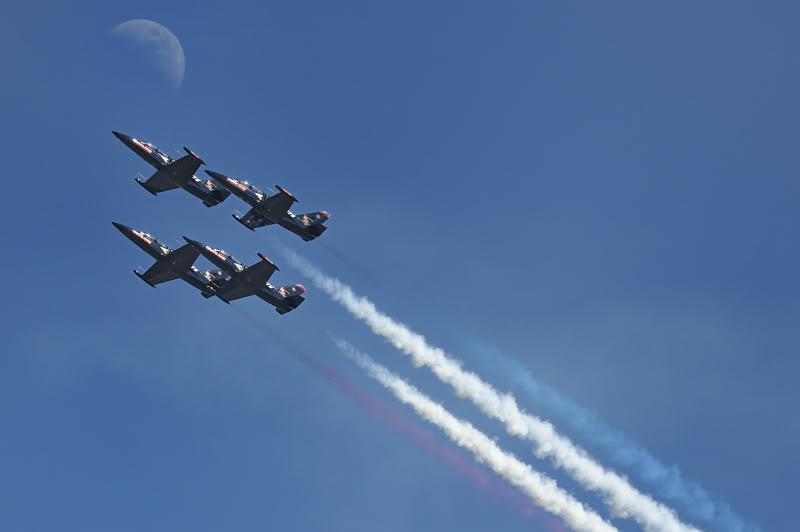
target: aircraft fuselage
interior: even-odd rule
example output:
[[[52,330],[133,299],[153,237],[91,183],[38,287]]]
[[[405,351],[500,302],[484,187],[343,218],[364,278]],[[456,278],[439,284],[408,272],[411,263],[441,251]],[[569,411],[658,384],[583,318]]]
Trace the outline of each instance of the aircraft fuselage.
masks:
[[[214,181],[207,179],[202,180],[192,173],[182,174],[176,171],[175,159],[160,150],[151,143],[141,141],[128,135],[113,131],[112,133],[131,150],[156,169],[162,179],[172,182],[175,186],[185,190],[202,201],[208,207],[214,206],[224,200],[228,193],[220,194],[221,191]],[[184,148],[189,155],[198,161],[198,165],[204,162],[188,148]],[[157,195],[158,191],[154,191],[146,186],[145,182],[135,179],[139,184],[144,186],[151,194]]]
[[[230,276],[228,283],[235,283],[243,285],[254,295],[275,307],[282,313],[291,311],[294,307],[287,305],[280,293],[280,288],[276,288],[267,282],[263,284],[252,278],[247,267],[224,250],[216,249],[196,241],[183,237],[207,259]],[[225,302],[230,302],[218,293],[218,297]],[[258,255],[264,260],[269,260],[262,256]]]
[[[206,171],[214,180],[240,199],[246,202],[271,224],[276,224],[299,236],[306,241],[312,240],[320,235],[324,229],[317,225],[302,225],[296,221],[298,216],[290,211],[277,216],[264,207],[262,202],[269,196],[258,188],[246,181],[239,180],[214,172]]]
[[[111,222],[117,229],[130,240],[157,261],[161,263],[178,277],[203,292],[212,293],[213,289],[209,287],[209,282],[215,279],[206,271],[200,271],[193,264],[187,269],[183,266],[179,266],[177,257],[171,256],[173,250],[151,235],[116,222]]]

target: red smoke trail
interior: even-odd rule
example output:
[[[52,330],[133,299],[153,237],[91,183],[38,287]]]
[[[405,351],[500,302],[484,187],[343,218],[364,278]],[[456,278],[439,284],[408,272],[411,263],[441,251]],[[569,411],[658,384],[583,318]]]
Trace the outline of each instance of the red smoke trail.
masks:
[[[384,424],[406,437],[423,450],[451,467],[463,477],[471,481],[476,490],[485,490],[493,501],[505,501],[521,515],[538,520],[551,532],[566,532],[567,530],[558,519],[549,515],[526,497],[480,466],[471,461],[466,460],[449,446],[438,441],[431,432],[421,428],[410,418],[375,397],[365,390],[358,388],[343,375],[308,355],[291,341],[237,308],[233,307],[240,315],[286,349],[293,357],[330,382],[338,386],[339,390],[367,410],[370,416],[379,416]]]

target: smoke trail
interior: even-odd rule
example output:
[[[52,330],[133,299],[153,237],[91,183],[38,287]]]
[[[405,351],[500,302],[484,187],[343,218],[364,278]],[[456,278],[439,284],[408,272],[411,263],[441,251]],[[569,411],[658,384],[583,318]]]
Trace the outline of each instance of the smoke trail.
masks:
[[[335,279],[328,277],[307,261],[290,250],[283,250],[289,261],[313,280],[315,284],[343,306],[357,318],[362,320],[377,334],[382,336],[398,349],[410,355],[415,366],[427,365],[442,381],[451,385],[459,396],[469,398],[486,414],[503,422],[510,434],[530,440],[536,444],[535,453],[539,458],[549,456],[557,467],[561,467],[586,488],[600,493],[615,516],[632,518],[648,531],[680,531],[697,529],[680,521],[672,510],[636,490],[626,479],[611,471],[606,470],[583,450],[577,447],[568,439],[556,433],[552,425],[524,412],[517,406],[515,398],[509,394],[501,394],[475,374],[462,369],[459,362],[448,357],[443,350],[428,345],[424,337],[416,333],[382,313],[366,298],[356,296],[350,287]]]
[[[532,470],[530,466],[518,460],[515,456],[500,449],[490,438],[467,422],[458,419],[441,406],[364,354],[357,351],[349,344],[342,340],[335,340],[336,345],[350,358],[367,371],[369,375],[395,394],[399,400],[413,407],[418,414],[439,427],[457,444],[471,451],[479,461],[484,461],[499,474],[522,489],[539,505],[551,512],[562,517],[567,525],[577,531],[612,531],[617,529],[576,500],[562,489],[552,480]]]
[[[301,361],[327,380],[338,387],[341,392],[350,397],[360,406],[366,409],[371,416],[379,416],[384,424],[407,438],[430,455],[452,468],[460,475],[470,481],[476,490],[485,491],[494,501],[505,501],[515,510],[524,516],[536,518],[552,532],[564,532],[564,528],[557,520],[545,517],[545,514],[528,499],[522,497],[520,493],[511,489],[488,475],[486,471],[476,464],[466,462],[463,457],[448,446],[437,441],[433,434],[419,427],[407,417],[376,398],[364,390],[357,388],[345,377],[316,360],[302,356]]]
[[[717,530],[736,532],[756,532],[761,529],[756,525],[747,523],[731,509],[729,505],[716,498],[696,482],[685,480],[677,466],[667,466],[641,446],[625,437],[622,433],[611,428],[591,412],[581,407],[570,399],[563,396],[554,389],[538,381],[529,370],[517,361],[506,357],[496,350],[471,342],[480,362],[487,368],[497,372],[507,378],[553,415],[564,420],[588,441],[599,448],[616,464],[631,469],[643,480],[652,484],[660,496],[680,504],[692,518],[708,523]]]
[[[407,417],[373,396],[365,390],[358,388],[344,376],[308,354],[294,343],[259,320],[251,316],[237,307],[233,307],[238,314],[256,327],[273,341],[281,344],[290,355],[320,376],[338,387],[341,392],[351,398],[372,416],[380,415],[384,424],[407,438],[430,455],[453,468],[459,475],[471,481],[476,490],[485,490],[494,501],[504,501],[523,516],[536,519],[551,532],[563,532],[566,530],[558,520],[549,516],[540,508],[496,477],[490,477],[484,469],[476,464],[466,462],[463,457],[448,446],[437,441],[432,433],[419,427]]]

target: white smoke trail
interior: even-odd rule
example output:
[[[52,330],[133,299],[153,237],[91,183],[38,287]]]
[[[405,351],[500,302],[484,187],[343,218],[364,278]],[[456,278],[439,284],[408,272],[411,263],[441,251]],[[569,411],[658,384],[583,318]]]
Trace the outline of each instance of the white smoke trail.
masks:
[[[556,433],[552,425],[522,411],[511,394],[501,394],[475,374],[461,368],[460,362],[448,357],[443,350],[428,345],[424,337],[382,313],[366,298],[356,296],[350,287],[338,280],[329,277],[291,250],[285,249],[284,253],[292,264],[312,279],[315,284],[343,306],[353,315],[364,322],[377,334],[382,336],[398,349],[410,355],[415,366],[427,365],[442,381],[451,385],[459,396],[469,398],[487,415],[504,423],[508,433],[535,442],[534,452],[538,458],[549,457],[557,467],[561,467],[586,488],[600,493],[615,516],[633,519],[648,531],[680,532],[699,530],[681,522],[672,510],[635,489],[627,480],[614,472],[607,470],[567,438]]]
[[[335,343],[342,352],[353,360],[371,376],[392,392],[401,402],[411,405],[418,414],[439,427],[458,445],[472,452],[479,461],[487,463],[493,470],[529,495],[534,502],[548,511],[562,518],[569,527],[577,531],[613,531],[618,530],[594,512],[586,507],[558,486],[555,481],[537,472],[511,454],[499,448],[490,438],[467,422],[455,417],[441,405],[435,402],[399,377],[380,365],[345,341],[336,339]]]
[[[508,358],[499,351],[472,339],[465,344],[477,355],[477,359],[488,369],[506,377],[533,399],[536,404],[567,423],[587,441],[599,448],[616,464],[632,469],[642,481],[650,483],[657,489],[656,494],[685,508],[691,518],[706,523],[713,529],[723,532],[761,532],[758,525],[747,522],[726,503],[694,481],[684,478],[678,466],[667,466],[642,446],[609,426],[593,413],[582,407],[550,386],[538,380],[530,370],[514,359]]]

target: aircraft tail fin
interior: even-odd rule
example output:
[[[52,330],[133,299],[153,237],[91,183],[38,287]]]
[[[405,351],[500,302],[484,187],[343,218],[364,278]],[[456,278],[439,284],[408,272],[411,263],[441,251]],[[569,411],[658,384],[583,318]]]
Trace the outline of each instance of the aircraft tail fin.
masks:
[[[325,211],[319,211],[315,212],[297,215],[293,218],[295,222],[306,230],[312,236],[309,238],[303,238],[308,241],[320,236],[327,228],[324,224],[329,218],[330,214]]]
[[[231,193],[230,191],[222,187],[220,187],[215,190],[211,192],[211,196],[219,203],[225,200]]]
[[[200,270],[199,273],[211,284],[218,284],[219,281],[227,276],[227,273],[220,269],[211,269],[209,270]]]
[[[200,179],[193,175],[191,183],[202,192],[201,198],[206,206],[209,207],[215,206],[225,200],[231,193],[231,192],[221,185],[215,180],[213,178],[205,179]]]
[[[277,287],[278,292],[283,296],[282,303],[289,309],[276,307],[277,312],[280,314],[284,314],[298,307],[305,299],[301,294],[305,292],[305,287],[301,284],[291,285]]]
[[[309,227],[318,225],[322,224],[328,220],[330,216],[329,212],[323,211],[318,211],[316,212],[301,214],[296,215],[296,219],[299,224],[305,227]]]
[[[219,269],[212,269],[210,270],[201,270],[198,272],[207,282],[206,288],[201,293],[206,299],[214,296],[216,291],[222,287],[226,281],[227,274],[223,271]]]
[[[327,230],[327,227],[323,225],[319,224],[308,227],[308,231],[314,236],[314,238],[318,237]]]

